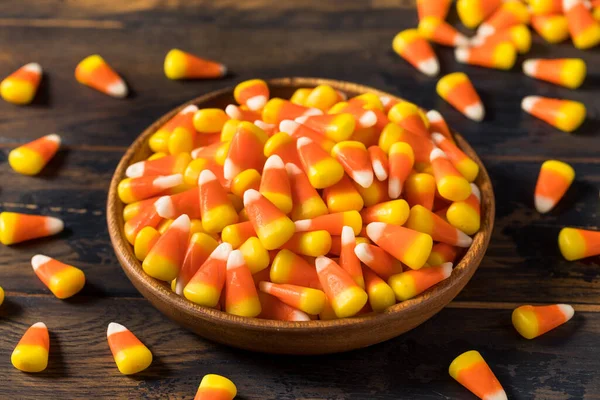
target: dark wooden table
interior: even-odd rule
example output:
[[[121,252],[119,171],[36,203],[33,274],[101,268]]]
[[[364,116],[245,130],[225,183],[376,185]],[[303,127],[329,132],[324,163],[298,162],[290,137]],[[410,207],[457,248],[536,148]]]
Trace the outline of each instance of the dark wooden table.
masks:
[[[4,76],[26,62],[40,62],[46,73],[34,105],[23,107],[0,103],[0,209],[9,211],[36,212],[62,217],[68,229],[57,237],[0,249],[0,283],[8,295],[0,310],[0,399],[80,398],[192,398],[203,374],[223,374],[235,381],[242,399],[469,399],[474,397],[448,376],[447,367],[456,355],[471,348],[481,351],[512,399],[600,399],[600,269],[598,258],[569,263],[560,256],[556,242],[559,228],[566,225],[598,228],[600,77],[598,51],[578,52],[568,43],[550,47],[537,36],[530,57],[584,57],[591,73],[581,90],[573,91],[528,79],[517,70],[506,72],[457,65],[450,49],[438,49],[443,72],[467,71],[484,100],[488,116],[483,124],[472,123],[453,110],[434,93],[437,80],[422,76],[392,52],[391,41],[396,32],[416,25],[417,19],[412,1],[387,0],[287,1],[246,0],[198,1],[157,0],[101,1],[26,0],[0,3],[0,75]],[[122,272],[109,241],[104,217],[108,182],[121,155],[138,134],[156,118],[189,98],[254,77],[312,76],[355,81],[397,94],[444,113],[451,126],[465,135],[483,159],[493,180],[497,199],[496,228],[486,258],[470,284],[446,309],[417,329],[387,343],[344,354],[316,357],[271,356],[236,350],[205,341],[171,322],[139,295]],[[589,111],[588,121],[573,135],[562,133],[520,112],[520,99],[530,93],[583,100]],[[531,342],[520,337],[512,327],[509,315],[518,304],[560,302],[572,304],[578,312],[570,323]],[[540,164],[549,157],[571,162],[577,173],[576,181],[560,208],[542,217],[532,209],[532,194]],[[131,378],[118,373],[106,343],[105,330],[111,320],[130,327],[152,350],[156,359],[148,370]],[[36,253],[49,254],[84,269],[88,282],[83,292],[63,302],[53,297],[32,272],[29,259]],[[233,75],[220,81],[170,82],[162,73],[163,56],[174,46],[227,63]],[[94,51],[103,55],[126,79],[133,94],[126,100],[113,99],[77,84],[72,75],[77,62]],[[5,161],[11,148],[51,132],[60,133],[66,145],[40,176],[32,178],[14,174]],[[52,332],[49,369],[39,374],[23,374],[10,365],[10,354],[26,327],[43,320]]]

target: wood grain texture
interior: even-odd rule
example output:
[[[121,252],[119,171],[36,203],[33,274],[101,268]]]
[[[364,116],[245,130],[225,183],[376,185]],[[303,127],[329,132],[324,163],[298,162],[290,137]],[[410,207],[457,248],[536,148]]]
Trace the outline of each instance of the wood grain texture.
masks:
[[[0,396],[37,399],[46,396],[69,398],[191,398],[203,373],[223,373],[237,382],[243,399],[417,399],[473,398],[446,375],[447,364],[458,352],[475,347],[483,353],[513,399],[599,399],[597,356],[600,297],[597,258],[568,263],[559,256],[555,242],[559,226],[599,227],[597,194],[600,187],[599,128],[600,106],[598,102],[600,51],[579,52],[568,43],[550,47],[535,36],[532,51],[525,57],[583,57],[591,72],[581,89],[572,91],[524,77],[518,70],[503,72],[455,64],[451,49],[436,47],[444,73],[460,70],[469,74],[486,104],[488,117],[481,125],[465,120],[434,94],[435,80],[419,74],[390,50],[391,37],[400,30],[417,25],[412,1],[358,0],[272,2],[268,0],[234,1],[159,0],[105,1],[26,0],[0,3],[0,75],[4,76],[26,62],[39,61],[46,71],[39,95],[30,107],[16,107],[0,101],[0,210],[49,213],[64,218],[69,230],[56,238],[0,249],[0,286],[6,288],[9,300],[0,310]],[[359,82],[414,100],[424,107],[440,109],[452,127],[463,134],[483,159],[496,189],[498,219],[488,253],[474,278],[451,306],[414,331],[388,343],[343,355],[309,358],[263,356],[233,350],[201,340],[166,319],[142,299],[121,271],[108,240],[103,212],[109,179],[125,149],[156,117],[187,100],[251,77],[271,78],[291,75],[315,76]],[[143,379],[119,377],[104,340],[106,324],[114,319],[131,327],[162,359]],[[576,309],[589,312],[576,315],[573,322],[532,342],[520,339],[509,325],[510,310],[521,303],[577,302]],[[589,119],[576,134],[564,134],[520,112],[520,98],[531,93],[582,100],[589,109]],[[63,257],[84,269],[89,281],[81,296],[63,303],[53,298],[33,275],[28,259],[37,252]],[[531,208],[531,194],[539,165],[550,156],[572,162],[579,177],[559,209],[541,218]],[[36,376],[19,373],[10,366],[9,355],[24,328],[42,318],[55,333],[49,375]],[[162,73],[163,56],[174,46],[227,63],[234,74],[221,81],[169,82]],[[10,148],[53,131],[59,132],[67,145],[39,178],[28,178],[12,173],[5,161]],[[72,76],[76,63],[92,52],[99,52],[125,77],[135,94],[122,102],[76,84]],[[89,27],[73,28],[73,21],[88,21]],[[39,19],[48,21],[45,26],[35,26]],[[451,12],[450,21],[456,24],[456,14]],[[119,29],[101,29],[108,24]]]

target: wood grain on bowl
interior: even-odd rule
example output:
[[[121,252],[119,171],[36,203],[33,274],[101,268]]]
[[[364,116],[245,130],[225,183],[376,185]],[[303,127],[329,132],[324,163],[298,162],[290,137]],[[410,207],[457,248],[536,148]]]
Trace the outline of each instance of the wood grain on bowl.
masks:
[[[214,107],[223,108],[233,103],[233,87],[206,94],[178,107],[156,121],[138,137],[122,158],[111,181],[107,204],[107,218],[109,234],[117,256],[126,274],[133,284],[153,305],[170,318],[205,338],[232,346],[255,351],[289,354],[320,354],[340,352],[364,347],[390,339],[414,328],[430,318],[450,302],[463,288],[477,269],[485,253],[492,233],[495,209],[493,189],[487,171],[474,151],[460,135],[455,133],[455,138],[460,148],[480,166],[480,174],[475,182],[481,190],[481,229],[473,238],[473,244],[459,261],[450,277],[424,293],[412,299],[395,305],[382,313],[374,313],[363,316],[331,321],[287,322],[239,317],[213,309],[199,306],[172,292],[167,285],[152,278],[144,273],[124,235],[123,228],[123,205],[117,196],[117,185],[125,176],[125,170],[132,163],[143,160],[153,153],[148,146],[148,138],[169,119],[187,105],[195,104],[201,107]],[[372,88],[348,82],[311,78],[282,78],[268,81],[272,97],[289,98],[297,88],[327,84],[346,93],[350,97],[369,91],[381,95],[391,95]]]

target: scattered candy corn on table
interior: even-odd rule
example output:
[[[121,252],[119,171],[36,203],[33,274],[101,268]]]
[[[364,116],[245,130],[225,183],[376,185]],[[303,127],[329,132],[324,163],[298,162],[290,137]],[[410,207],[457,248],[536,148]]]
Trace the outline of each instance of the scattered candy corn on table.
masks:
[[[440,77],[457,70],[467,73],[487,110],[483,123],[470,122],[434,93],[438,78],[427,78],[391,51],[391,41],[399,31],[417,27],[416,10],[411,2],[306,1],[298,8],[288,2],[259,2],[187,2],[179,6],[145,2],[78,3],[23,1],[0,5],[0,40],[4,56],[0,65],[2,78],[29,62],[38,62],[45,70],[40,89],[31,106],[17,107],[0,100],[0,174],[0,210],[53,216],[63,219],[66,230],[54,237],[0,248],[0,284],[6,295],[0,311],[0,398],[176,398],[191,399],[205,374],[219,374],[234,381],[241,399],[394,399],[475,398],[448,373],[453,359],[470,350],[477,350],[511,399],[594,398],[600,396],[600,385],[594,374],[600,367],[596,352],[600,331],[598,257],[567,262],[558,251],[558,232],[563,225],[598,229],[598,114],[598,50],[577,51],[568,39],[559,45],[548,45],[534,32],[531,52],[519,58],[511,71],[497,71],[456,63],[454,49],[432,45],[440,61]],[[398,338],[363,350],[320,357],[272,356],[237,350],[206,341],[166,318],[138,293],[123,273],[107,236],[105,204],[110,178],[126,149],[157,117],[190,99],[256,77],[266,78],[291,75],[316,76],[362,83],[411,100],[425,108],[439,110],[450,126],[465,137],[481,157],[492,178],[496,196],[497,214],[493,238],[480,268],[459,296],[432,319]],[[588,120],[572,134],[563,133],[521,111],[521,99],[531,95],[574,99],[588,106]],[[589,75],[580,88],[574,91],[524,76],[519,68],[522,60],[536,57],[572,57],[585,59]],[[174,47],[225,63],[234,76],[214,81],[173,82],[166,79],[162,70],[163,57]],[[524,339],[511,325],[513,310],[522,305],[568,303],[577,310],[571,321],[533,340]],[[150,368],[132,377],[124,376],[118,371],[107,343],[107,324],[114,321],[130,329],[154,354]],[[542,163],[550,159],[564,160],[575,169],[577,178],[558,207],[543,216],[535,211],[533,194]],[[85,272],[86,286],[69,300],[58,300],[32,271],[31,256],[44,253]],[[130,92],[126,99],[110,98],[74,81],[74,66],[86,56],[99,53],[126,81]],[[36,178],[17,174],[7,165],[9,150],[53,132],[62,136],[61,150]],[[49,329],[50,353],[47,369],[39,373],[24,373],[11,366],[11,354],[29,327],[42,320]],[[472,352],[457,361],[453,372],[460,380],[464,366],[479,360]],[[447,21],[469,36],[452,10]],[[516,315],[527,316],[527,308]]]

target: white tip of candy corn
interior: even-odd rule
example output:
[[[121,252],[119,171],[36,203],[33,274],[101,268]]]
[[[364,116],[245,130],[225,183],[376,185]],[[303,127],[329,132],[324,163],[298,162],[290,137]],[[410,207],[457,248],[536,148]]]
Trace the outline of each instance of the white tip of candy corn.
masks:
[[[298,139],[296,145],[297,145],[297,149],[299,149],[312,143],[313,143],[311,139],[306,137],[302,137]]]
[[[324,256],[320,256],[315,259],[315,265],[317,272],[318,273],[325,269],[330,262],[331,260],[328,258]]]
[[[224,261],[227,260],[229,256],[232,251],[232,245],[226,242],[223,242],[216,247],[210,255],[209,257],[213,259],[220,260]]]
[[[295,120],[294,121],[298,123],[303,124],[308,120],[309,116],[302,116],[295,118]]]
[[[418,64],[418,69],[423,73],[426,75],[431,76],[436,76],[439,72],[439,64],[438,60],[434,58],[431,58]]]
[[[379,181],[383,181],[387,179],[388,177],[387,171],[385,169],[382,163],[378,160],[374,160],[372,163],[372,167],[375,175]]]
[[[565,304],[557,304],[558,307],[565,317],[566,321],[568,321],[574,316],[574,312],[575,312],[572,306]]]
[[[454,46],[465,46],[469,45],[469,39],[463,35],[457,35],[454,42]]]
[[[267,101],[267,97],[263,95],[258,95],[260,96],[255,96],[247,100],[246,105],[250,110],[255,111],[262,109],[265,105]]]
[[[227,260],[227,269],[229,270],[237,268],[243,265],[245,262],[242,252],[239,250],[235,250],[231,251]]]
[[[445,138],[442,134],[438,133],[432,133],[431,137],[435,144],[438,144],[444,141],[445,139]]]
[[[52,141],[53,142],[59,145],[60,145],[61,141],[61,139],[59,135],[54,133],[45,136],[46,140]]]
[[[271,155],[266,161],[263,168],[263,171],[269,169],[280,169],[285,168],[285,166],[283,161],[280,156],[276,155]]]
[[[309,316],[305,313],[299,310],[295,310],[291,313],[290,314],[290,320],[293,321],[301,322],[304,321],[309,321],[311,320]]]
[[[213,172],[207,169],[206,169],[201,172],[199,176],[198,183],[199,186],[207,183],[211,181],[217,180],[217,179]]]
[[[51,258],[49,257],[44,255],[38,254],[39,255],[34,255],[31,260],[31,263],[34,271],[35,271],[41,266],[45,264],[51,260]]]
[[[185,231],[189,231],[190,229],[191,222],[189,216],[186,214],[182,214],[176,219],[174,221],[169,227],[168,230],[175,229],[179,229]]]
[[[303,113],[304,116],[308,116],[323,115],[323,111],[317,108],[310,108]]]
[[[238,107],[232,104],[229,104],[225,109],[225,113],[232,119],[240,119],[242,118],[242,114]]]
[[[359,121],[360,126],[366,128],[371,127],[375,125],[377,121],[377,117],[375,113],[374,112],[369,110],[369,111],[364,112],[362,116],[360,116]]]
[[[486,23],[482,23],[484,24],[481,24],[477,31],[477,35],[480,36],[488,36],[492,35],[496,31],[495,27],[492,26]]]
[[[470,52],[469,48],[465,47],[459,47],[455,49],[455,57],[457,61],[461,63],[465,63],[468,60]]]
[[[244,192],[243,199],[244,206],[248,206],[249,204],[254,202],[260,199],[261,195],[260,194],[257,190],[253,189],[249,189]]]
[[[143,176],[144,170],[144,161],[140,161],[133,164],[129,166],[126,170],[126,176],[129,178],[137,178]]]
[[[199,110],[197,106],[195,105],[189,105],[180,111],[180,114],[183,114],[194,113]]]
[[[343,226],[341,234],[341,244],[344,245],[355,243],[356,240],[354,232],[351,226]]]
[[[175,213],[172,200],[171,200],[170,196],[162,196],[154,203],[154,207],[157,213],[160,217],[169,219],[173,217]]]
[[[465,115],[470,119],[474,121],[479,122],[483,120],[485,115],[485,112],[483,107],[481,103],[477,103],[466,107],[464,111]]]
[[[442,270],[442,274],[444,278],[445,279],[449,277],[451,275],[452,271],[453,264],[449,262],[441,264]]]
[[[508,400],[508,398],[504,390],[502,389],[492,394],[486,395],[485,399],[488,400]]]
[[[311,220],[309,219],[305,219],[303,220],[298,220],[294,222],[296,232],[305,232],[309,230],[311,226]]]
[[[373,182],[373,172],[371,171],[357,171],[352,173],[352,179],[357,183],[364,188],[367,188],[371,186]]]
[[[524,60],[522,67],[524,74],[531,77],[535,75],[537,70],[538,60],[534,59]]]
[[[274,128],[276,126],[273,124],[269,124],[261,120],[256,120],[255,122],[254,120],[254,125],[255,125],[262,129],[266,131]]]
[[[537,102],[539,101],[540,97],[538,96],[526,96],[522,101],[521,106],[523,110],[529,113],[531,112]]]
[[[107,337],[109,337],[114,334],[127,331],[128,329],[122,325],[114,322],[110,322],[108,326],[107,331]]]
[[[259,284],[259,289],[264,292],[268,293],[272,287],[274,283],[263,281],[262,280]]]
[[[354,252],[357,257],[358,257],[360,261],[366,264],[371,262],[372,260],[373,262],[373,256],[367,244],[365,243],[359,243],[359,244],[355,246]]]
[[[50,235],[56,234],[60,232],[64,229],[64,225],[63,221],[57,218],[51,217],[47,217],[46,220],[46,227]]]
[[[535,207],[538,212],[542,214],[546,213],[553,209],[555,205],[555,203],[553,200],[543,196],[536,195],[534,201]]]
[[[374,241],[377,241],[382,235],[386,227],[386,224],[382,222],[372,222],[367,225],[366,231],[368,236]]]
[[[580,3],[580,0],[563,0],[563,12],[567,12],[568,11],[575,6]]]
[[[481,203],[481,194],[480,190],[477,186],[476,184],[472,183],[470,184],[471,188],[471,192]]]
[[[279,127],[279,131],[286,133],[289,135],[291,135],[298,129],[299,125],[297,122],[290,120],[284,120],[280,122]]]
[[[472,243],[472,238],[467,235],[463,232],[459,230],[458,231],[458,236],[456,244],[456,246],[460,247],[465,248],[469,247]]]
[[[47,329],[47,327],[45,323],[41,322],[38,322],[34,324],[30,327],[34,328],[38,328]]]
[[[432,123],[438,122],[443,120],[443,118],[441,114],[436,110],[429,110],[426,115],[429,121]]]
[[[124,82],[121,79],[113,84],[107,87],[107,92],[110,96],[118,98],[122,98],[126,97],[128,93],[128,89]]]
[[[435,159],[440,158],[447,158],[446,154],[440,149],[439,148],[435,148],[431,151],[430,156],[430,162],[433,162]]]
[[[400,180],[395,178],[390,178],[388,182],[388,194],[391,199],[397,199],[400,195],[402,191],[402,185]]]
[[[42,68],[40,64],[36,63],[29,63],[23,66],[23,68],[27,71],[37,74],[41,74],[42,72]]]

